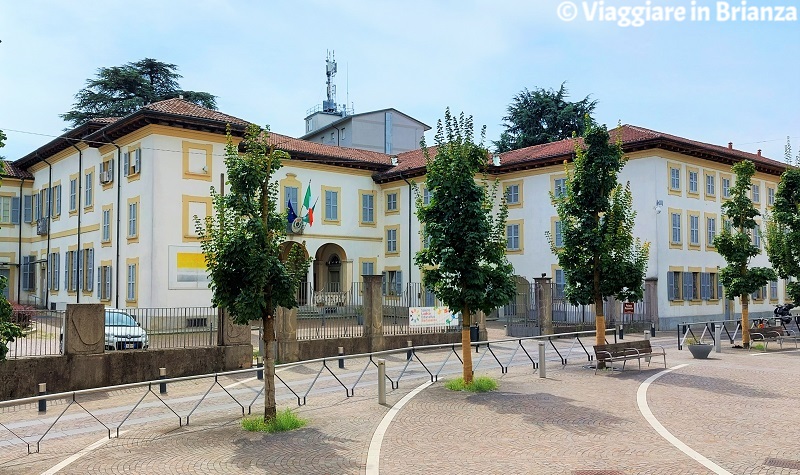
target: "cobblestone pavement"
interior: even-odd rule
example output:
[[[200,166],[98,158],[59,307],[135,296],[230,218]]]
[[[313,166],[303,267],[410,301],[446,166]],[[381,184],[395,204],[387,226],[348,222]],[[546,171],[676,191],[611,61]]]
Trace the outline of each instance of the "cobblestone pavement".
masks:
[[[637,404],[637,392],[644,381],[664,370],[654,362],[650,369],[595,373],[585,367],[587,358],[574,358],[563,368],[550,351],[547,379],[538,378],[520,350],[507,374],[503,375],[489,353],[481,360],[475,373],[493,376],[501,383],[499,391],[483,394],[453,393],[438,382],[416,395],[398,412],[386,432],[380,455],[380,474],[451,474],[472,473],[503,474],[700,474],[713,473],[662,437],[644,418]],[[367,453],[374,431],[389,408],[377,404],[374,370],[368,368],[353,397],[345,397],[345,391],[327,372],[321,375],[306,403],[296,411],[311,422],[306,428],[274,436],[244,432],[237,426],[241,409],[217,386],[186,427],[151,395],[121,430],[125,432],[59,470],[64,474],[104,473],[198,473],[365,474]],[[687,351],[677,351],[675,338],[659,337],[653,341],[666,347],[668,367],[682,366],[657,378],[648,388],[646,400],[652,413],[672,435],[731,474],[800,474],[800,352],[793,349],[763,353],[735,350],[725,345],[721,354],[712,353],[709,360],[693,360]],[[40,453],[26,455],[26,447],[0,427],[0,474],[40,474],[105,436],[103,429],[91,431],[78,423],[82,410],[69,408],[68,419],[44,439]],[[84,405],[106,422],[119,423],[127,410],[113,409],[136,401],[142,394],[130,391],[85,401]],[[23,435],[41,435],[42,427],[22,422],[38,418],[48,422],[67,405],[63,404],[38,417],[34,407],[0,413],[0,421]],[[208,386],[208,382],[170,386],[169,402],[184,416]],[[399,389],[388,392],[389,407],[427,379],[426,369],[415,363],[413,373],[402,376]],[[244,377],[220,381],[240,400],[252,399],[261,382]],[[278,374],[303,392],[320,368],[304,367]],[[333,369],[347,386],[354,384],[364,366],[357,361],[348,361],[348,370]],[[402,355],[390,357],[388,375],[396,379],[405,361]],[[511,356],[513,345],[491,346],[504,365]],[[284,391],[278,404],[282,407],[298,407],[291,394]],[[444,369],[458,375],[458,359]],[[439,367],[424,359],[431,372]]]

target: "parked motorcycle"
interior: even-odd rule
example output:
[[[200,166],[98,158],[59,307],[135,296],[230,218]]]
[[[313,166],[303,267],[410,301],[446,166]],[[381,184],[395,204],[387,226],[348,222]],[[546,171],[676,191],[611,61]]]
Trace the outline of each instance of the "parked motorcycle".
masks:
[[[776,319],[780,319],[783,324],[790,323],[792,318],[791,311],[792,308],[796,307],[796,305],[791,303],[785,303],[781,305],[777,305],[773,312]]]

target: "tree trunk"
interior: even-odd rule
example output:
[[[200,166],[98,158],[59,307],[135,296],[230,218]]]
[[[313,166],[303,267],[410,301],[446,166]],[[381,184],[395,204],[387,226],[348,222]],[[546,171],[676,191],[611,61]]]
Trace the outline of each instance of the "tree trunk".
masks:
[[[471,383],[473,379],[471,348],[470,329],[470,315],[468,306],[464,305],[462,309],[462,347],[463,369],[463,379],[465,384]]]
[[[596,328],[596,345],[605,345],[606,343],[605,335],[606,327],[604,312],[604,302],[601,296],[596,296],[595,299]]]
[[[263,332],[262,338],[264,343],[264,402],[265,406],[264,411],[264,418],[265,422],[275,418],[277,413],[276,406],[275,375],[274,342],[275,340],[274,333],[274,315],[268,315],[265,310],[262,316]]]
[[[742,339],[742,346],[749,349],[750,345],[749,319],[748,296],[745,294],[740,296],[741,304],[742,308],[741,317]]]

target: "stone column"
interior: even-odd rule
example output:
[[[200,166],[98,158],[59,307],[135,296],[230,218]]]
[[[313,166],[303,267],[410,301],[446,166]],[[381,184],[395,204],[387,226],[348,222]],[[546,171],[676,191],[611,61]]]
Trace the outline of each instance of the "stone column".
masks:
[[[660,330],[658,314],[657,278],[645,279],[645,292],[644,296],[646,305],[645,310],[650,322],[655,324],[657,330]]]
[[[297,340],[298,308],[288,309],[279,307],[276,313],[276,324],[277,352],[276,357],[282,363],[286,363],[299,361],[299,344]]]
[[[553,313],[553,304],[552,295],[553,291],[550,277],[539,277],[534,279],[535,283],[537,312],[540,324],[543,334],[554,334],[552,321]]]
[[[250,324],[244,325],[235,324],[226,310],[220,309],[219,314],[219,320],[218,324],[220,329],[218,342],[220,346],[245,345],[252,345],[250,334],[251,334],[251,328]]]
[[[363,338],[368,339],[368,347],[370,351],[381,351],[385,349],[383,325],[382,275],[363,275],[364,289],[363,299],[364,321],[364,327]]]
[[[105,349],[105,313],[103,304],[67,304],[64,329],[62,334],[64,355],[80,355],[103,354]]]

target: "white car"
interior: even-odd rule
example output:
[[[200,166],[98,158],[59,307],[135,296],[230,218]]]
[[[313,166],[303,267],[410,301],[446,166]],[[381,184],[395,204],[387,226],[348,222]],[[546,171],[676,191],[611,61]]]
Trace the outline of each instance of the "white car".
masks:
[[[105,350],[147,349],[149,346],[149,338],[145,331],[131,315],[122,310],[114,309],[105,309]]]

